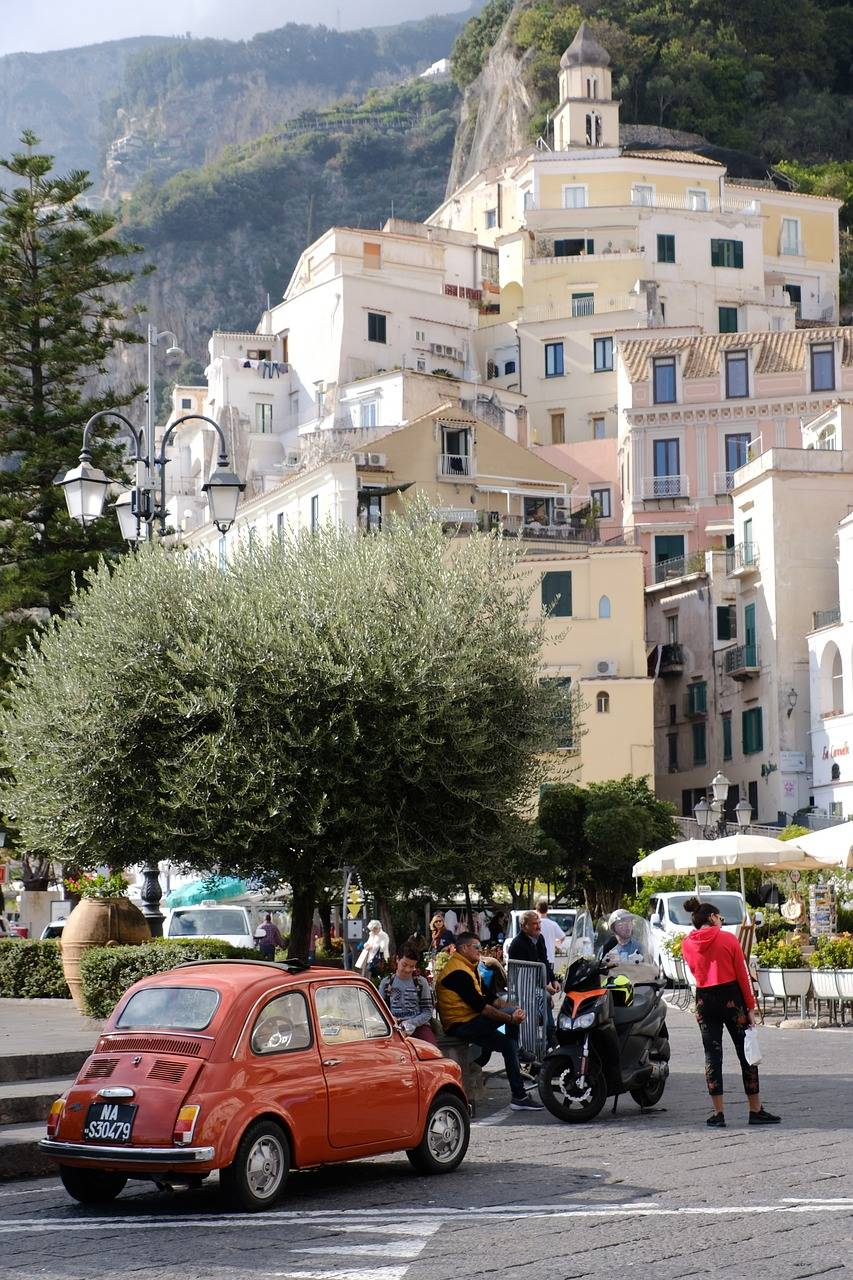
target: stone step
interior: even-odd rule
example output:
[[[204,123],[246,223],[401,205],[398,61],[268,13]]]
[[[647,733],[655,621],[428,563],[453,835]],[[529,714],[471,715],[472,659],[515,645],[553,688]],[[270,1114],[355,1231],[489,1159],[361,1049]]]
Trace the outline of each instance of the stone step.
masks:
[[[80,1048],[33,1053],[6,1053],[0,1057],[0,1085],[26,1081],[45,1081],[74,1076],[93,1050]]]
[[[73,1077],[39,1080],[28,1080],[0,1085],[0,1126],[37,1122],[44,1123],[54,1100],[66,1091],[73,1081]],[[0,1128],[0,1144],[2,1141],[2,1128]]]
[[[0,1180],[29,1177],[40,1177],[56,1173],[56,1164],[41,1152],[38,1146],[39,1140],[45,1136],[45,1123],[35,1124],[30,1123],[0,1126]]]

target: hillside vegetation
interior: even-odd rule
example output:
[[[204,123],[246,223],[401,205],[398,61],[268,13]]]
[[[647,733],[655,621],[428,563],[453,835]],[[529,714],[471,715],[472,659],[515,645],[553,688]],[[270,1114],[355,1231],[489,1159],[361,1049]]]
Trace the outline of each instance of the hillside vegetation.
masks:
[[[556,105],[559,59],[584,18],[611,56],[615,97],[622,99],[622,121],[661,125],[702,134],[715,144],[762,154],[772,163],[786,157],[808,162],[853,158],[853,98],[850,93],[853,58],[853,4],[848,0],[679,0],[534,0],[490,0],[481,13],[466,25],[453,47],[453,72],[462,88],[475,81],[502,26],[508,18],[508,36],[525,63],[524,76],[542,108],[530,124],[533,131],[542,132],[547,111]]]

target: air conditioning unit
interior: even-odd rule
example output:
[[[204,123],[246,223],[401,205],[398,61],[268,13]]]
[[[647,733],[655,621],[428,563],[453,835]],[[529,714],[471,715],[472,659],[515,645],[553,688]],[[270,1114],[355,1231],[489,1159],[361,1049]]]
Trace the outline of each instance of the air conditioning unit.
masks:
[[[443,345],[436,343],[430,343],[430,350],[432,354],[439,355],[443,354]]]
[[[613,660],[599,659],[595,665],[595,673],[599,676],[615,676],[618,672],[618,663]]]
[[[369,455],[364,452],[354,452],[352,456],[356,467],[365,467],[369,465],[368,460]]]
[[[367,456],[368,461],[367,465],[374,467],[384,467],[386,463],[386,455],[383,453],[368,453]]]
[[[557,496],[554,500],[554,504],[556,509],[565,509],[568,505],[568,499],[563,496]]]

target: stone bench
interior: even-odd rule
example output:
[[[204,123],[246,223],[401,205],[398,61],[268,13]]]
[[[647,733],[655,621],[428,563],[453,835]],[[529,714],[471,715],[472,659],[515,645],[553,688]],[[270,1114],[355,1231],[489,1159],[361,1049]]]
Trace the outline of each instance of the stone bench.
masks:
[[[484,1069],[474,1060],[480,1055],[480,1049],[476,1046],[465,1043],[439,1030],[437,1034],[438,1046],[443,1055],[456,1062],[462,1071],[463,1087],[474,1111],[485,1095]]]

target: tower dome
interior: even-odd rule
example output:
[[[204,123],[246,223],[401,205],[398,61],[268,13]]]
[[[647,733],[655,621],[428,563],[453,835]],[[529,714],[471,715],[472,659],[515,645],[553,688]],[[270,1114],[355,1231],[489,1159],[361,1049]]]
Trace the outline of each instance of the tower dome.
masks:
[[[566,50],[562,56],[560,65],[563,69],[575,66],[594,66],[607,67],[610,63],[610,56],[595,38],[584,20],[580,26],[571,44]]]

